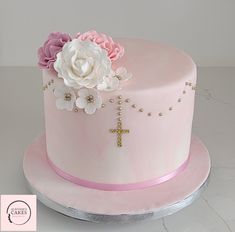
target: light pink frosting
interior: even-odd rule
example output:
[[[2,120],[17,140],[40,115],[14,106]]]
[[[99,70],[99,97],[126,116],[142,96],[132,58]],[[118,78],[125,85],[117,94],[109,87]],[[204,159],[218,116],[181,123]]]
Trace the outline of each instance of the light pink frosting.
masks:
[[[93,31],[89,31],[82,34],[78,33],[76,37],[82,40],[89,40],[96,43],[97,44],[102,48],[106,50],[108,54],[108,57],[112,60],[110,61],[114,61],[120,58],[124,55],[124,48],[118,43],[114,42],[112,38],[109,36],[105,34],[101,33],[97,33],[96,31],[92,30]]]
[[[127,39],[117,39],[125,48],[125,56],[112,64],[114,68],[124,66],[133,74],[133,78],[124,84],[122,89],[114,92],[102,93],[102,99],[106,106],[92,115],[88,115],[81,111],[76,113],[57,109],[55,103],[56,98],[53,93],[53,87],[44,91],[45,114],[47,149],[49,159],[62,171],[72,176],[88,181],[109,184],[128,184],[146,181],[164,176],[179,168],[188,158],[190,146],[195,93],[190,86],[184,84],[187,82],[196,83],[196,67],[191,58],[179,50],[166,45],[143,40]],[[110,129],[117,128],[117,98],[120,94],[123,100],[122,109],[122,115],[123,129],[129,129],[130,133],[123,135],[123,147],[117,147],[116,135],[110,133]],[[43,75],[44,84],[48,83],[55,75],[44,70]],[[54,86],[63,82],[60,78],[54,80]],[[109,102],[110,98],[115,99],[114,103]],[[162,117],[158,116],[159,112],[163,113]],[[136,108],[132,108],[132,104],[136,104]],[[129,99],[129,103],[125,102],[124,99]],[[170,112],[169,107],[174,107]],[[143,112],[138,111],[143,107]],[[152,116],[147,116],[150,111]]]

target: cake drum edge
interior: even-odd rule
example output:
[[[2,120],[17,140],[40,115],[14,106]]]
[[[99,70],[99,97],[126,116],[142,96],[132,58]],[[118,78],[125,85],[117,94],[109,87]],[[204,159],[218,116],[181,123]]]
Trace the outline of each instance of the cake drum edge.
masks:
[[[210,173],[205,182],[200,186],[198,190],[197,190],[187,197],[180,201],[170,205],[168,205],[162,208],[158,208],[154,209],[141,213],[133,214],[135,213],[114,215],[100,214],[91,213],[79,210],[71,207],[67,207],[60,204],[50,199],[41,193],[31,186],[29,182],[27,181],[28,188],[33,194],[37,195],[37,199],[46,206],[66,216],[83,221],[98,223],[128,223],[146,220],[148,219],[150,220],[159,219],[163,217],[171,215],[188,206],[198,199],[203,192],[209,184],[210,177]]]

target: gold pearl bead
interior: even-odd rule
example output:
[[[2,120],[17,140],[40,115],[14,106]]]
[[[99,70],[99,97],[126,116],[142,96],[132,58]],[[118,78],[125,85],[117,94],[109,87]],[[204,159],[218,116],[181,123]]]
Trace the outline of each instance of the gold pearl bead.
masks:
[[[146,115],[151,116],[153,114],[150,112]]]
[[[120,106],[116,108],[120,111],[122,110],[122,107]]]
[[[142,107],[141,109],[140,107],[139,112],[143,112],[144,111]]]
[[[121,117],[119,117],[116,119],[120,122],[122,120]]]
[[[160,112],[158,115],[161,116],[163,116],[163,113]]]
[[[117,80],[122,80],[122,77],[117,75],[115,76],[119,79]]]
[[[112,103],[114,102],[114,99],[109,99],[109,102]]]
[[[181,98],[180,99],[179,97],[178,102],[181,102]]]
[[[128,99],[125,99],[125,102],[128,103],[130,102],[130,99],[126,98]]]
[[[192,83],[189,83],[189,86],[192,86]]]
[[[134,104],[133,103],[132,108],[136,108],[136,105]]]
[[[172,111],[173,108],[171,107],[169,107],[169,111]]]
[[[74,109],[75,112],[78,112],[78,108],[76,106]]]
[[[186,91],[184,89],[183,94],[186,94]]]
[[[118,99],[122,99],[122,96],[120,95],[119,94]]]
[[[120,116],[123,114],[120,112],[116,113]]]
[[[121,105],[122,103],[122,101],[118,101],[118,104]]]
[[[104,108],[105,106],[105,104],[102,104],[101,107]]]

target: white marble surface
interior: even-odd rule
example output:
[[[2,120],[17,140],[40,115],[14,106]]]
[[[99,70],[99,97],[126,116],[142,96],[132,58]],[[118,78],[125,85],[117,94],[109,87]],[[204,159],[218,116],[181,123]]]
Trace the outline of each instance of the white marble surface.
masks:
[[[209,149],[212,161],[211,179],[208,187],[201,198],[190,206],[175,214],[162,219],[122,225],[93,224],[72,219],[57,213],[38,202],[38,231],[42,232],[47,231],[117,231],[123,232],[130,231],[188,232],[228,232],[235,231],[235,116],[235,67],[231,68],[208,67],[206,68],[199,68],[198,75],[198,84],[193,132],[199,135]],[[23,176],[22,165],[22,159],[25,147],[43,130],[43,107],[41,85],[41,74],[37,68],[11,68],[0,68],[0,194],[25,194],[29,193]]]

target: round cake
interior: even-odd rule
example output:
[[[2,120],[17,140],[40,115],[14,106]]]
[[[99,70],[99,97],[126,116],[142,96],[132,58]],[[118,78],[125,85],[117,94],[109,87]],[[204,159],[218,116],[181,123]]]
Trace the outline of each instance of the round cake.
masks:
[[[46,140],[48,161],[57,174],[70,181],[83,186],[104,190],[127,190],[150,186],[172,178],[188,164],[191,139],[191,132],[193,116],[196,79],[196,67],[192,59],[182,51],[167,45],[146,40],[117,38],[113,39],[106,35],[92,31],[77,35],[73,38],[63,33],[52,33],[43,46],[39,50],[39,64],[43,69],[43,82]]]

